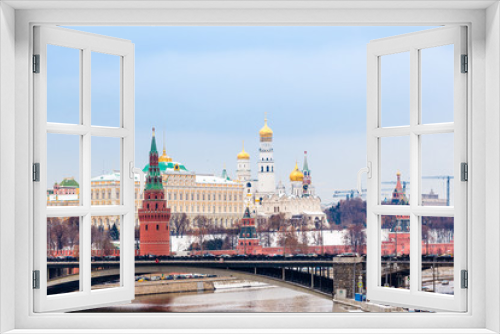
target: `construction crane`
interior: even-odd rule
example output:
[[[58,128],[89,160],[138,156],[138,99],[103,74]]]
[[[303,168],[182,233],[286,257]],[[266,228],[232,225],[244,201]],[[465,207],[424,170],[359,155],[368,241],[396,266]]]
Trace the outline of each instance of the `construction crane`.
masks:
[[[446,184],[447,189],[447,193],[446,197],[447,205],[448,207],[450,204],[450,179],[454,179],[454,176],[446,175],[440,175],[438,176],[422,176],[423,179],[442,179],[446,180],[447,186]]]
[[[366,191],[368,191],[364,188],[363,187],[361,195],[358,190],[359,189],[351,189],[335,190],[333,193],[333,198],[343,198],[347,197],[352,198],[356,195],[360,196],[361,197],[364,195],[366,195]],[[388,191],[392,192],[393,188],[383,188],[382,191]]]

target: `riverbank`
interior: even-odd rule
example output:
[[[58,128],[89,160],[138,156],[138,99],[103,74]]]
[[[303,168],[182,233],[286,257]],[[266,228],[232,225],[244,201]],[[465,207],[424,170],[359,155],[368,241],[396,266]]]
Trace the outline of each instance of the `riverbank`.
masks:
[[[202,292],[211,292],[218,290],[245,288],[269,287],[269,284],[258,282],[236,279],[233,277],[211,277],[209,278],[195,278],[175,280],[155,280],[135,281],[135,295],[138,296],[156,294]],[[111,284],[103,284],[91,286],[93,290],[104,289],[108,288],[119,287],[118,283]],[[159,274],[155,277],[160,277]]]

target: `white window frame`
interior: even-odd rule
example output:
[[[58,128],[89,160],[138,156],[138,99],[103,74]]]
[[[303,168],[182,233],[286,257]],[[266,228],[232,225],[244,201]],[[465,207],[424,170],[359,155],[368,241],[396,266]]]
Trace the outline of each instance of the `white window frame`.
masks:
[[[467,237],[466,233],[467,221],[467,182],[461,180],[461,163],[467,163],[467,130],[466,126],[467,106],[467,75],[472,72],[462,73],[461,64],[461,56],[467,54],[466,41],[466,27],[458,25],[438,28],[370,41],[367,50],[367,151],[369,174],[367,185],[367,299],[375,302],[419,309],[457,311],[462,312],[467,309],[466,301],[467,290],[460,287],[461,270],[467,270]],[[454,274],[455,282],[454,295],[425,292],[420,289],[422,285],[421,268],[421,219],[425,216],[454,217]],[[453,45],[453,65],[454,115],[453,122],[429,124],[422,124],[421,95],[421,50],[446,45]],[[425,135],[453,133],[453,172],[454,206],[446,206],[433,207],[421,205],[421,170],[422,166],[421,145],[421,136]],[[410,289],[395,289],[381,286],[381,219],[382,215],[402,215],[410,217]],[[382,127],[381,95],[382,57],[402,52],[409,52],[409,71],[410,103],[408,107],[409,125]],[[389,137],[408,138],[410,146],[407,158],[410,166],[410,205],[381,205],[381,160],[382,140]]]
[[[133,198],[134,188],[134,175],[133,171],[134,147],[134,46],[130,41],[57,27],[45,26],[35,26],[34,31],[34,53],[39,55],[39,73],[33,76],[34,90],[34,161],[40,164],[40,181],[33,184],[34,216],[34,270],[38,270],[40,275],[39,289],[34,289],[34,312],[45,312],[89,308],[98,305],[128,302],[135,298],[134,291],[134,229],[135,207]],[[66,124],[47,122],[47,45],[55,45],[80,51],[80,115],[78,124]],[[47,226],[46,222],[49,217],[80,217],[79,232],[80,249],[79,264],[79,277],[80,289],[76,292],[47,295]],[[47,207],[45,196],[48,187],[46,173],[49,163],[47,159],[47,134],[59,134],[72,135],[79,138],[80,201],[78,206],[59,207],[55,206]],[[91,220],[93,216],[120,216],[121,226],[120,286],[107,289],[91,290]],[[120,107],[118,127],[108,127],[92,125],[91,118],[91,65],[93,52],[114,55],[118,57],[120,64]],[[90,190],[92,146],[92,138],[113,137],[119,140],[121,180],[120,185],[124,189],[120,204],[114,205],[91,205]],[[111,197],[111,189],[103,190],[103,199]]]
[[[9,1],[0,4],[0,97],[0,182],[1,246],[0,250],[1,282],[0,325],[3,332],[13,329],[18,333],[35,332],[39,329],[60,329],[63,333],[74,332],[68,328],[88,328],[90,332],[100,333],[113,328],[135,328],[141,323],[140,333],[147,327],[161,329],[168,325],[172,333],[177,328],[188,327],[199,333],[222,332],[218,329],[259,328],[262,333],[289,327],[302,333],[334,329],[357,328],[359,333],[415,332],[416,327],[423,332],[432,329],[434,333],[457,332],[460,327],[464,333],[491,333],[500,331],[499,259],[500,179],[499,91],[500,87],[500,12],[497,2],[447,1],[422,2],[414,1],[385,2],[381,1],[359,2],[264,2],[228,3],[212,2],[180,4],[176,2],[126,2],[28,2]],[[33,206],[29,198],[32,193],[31,172],[32,113],[30,61],[33,24],[55,24],[68,25],[146,25],[150,24],[185,25],[399,25],[467,24],[469,28],[469,54],[471,58],[470,68],[474,74],[469,77],[469,131],[472,135],[468,143],[470,155],[469,214],[471,242],[468,246],[470,278],[468,295],[469,307],[467,313],[409,314],[209,314],[164,314],[160,315],[126,314],[33,314],[31,279],[32,262],[30,258],[31,233],[33,213],[25,208]],[[102,10],[121,5],[135,8],[129,9]],[[493,254],[485,265],[486,248]],[[11,146],[15,137],[15,147]]]

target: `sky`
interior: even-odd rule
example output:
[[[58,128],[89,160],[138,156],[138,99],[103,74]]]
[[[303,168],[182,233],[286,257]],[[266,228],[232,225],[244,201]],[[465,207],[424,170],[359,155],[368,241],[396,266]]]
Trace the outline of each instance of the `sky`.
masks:
[[[163,149],[163,132],[165,136],[167,154],[190,170],[199,173],[220,174],[225,165],[231,178],[236,176],[236,155],[241,151],[242,141],[251,157],[253,177],[257,178],[258,134],[267,112],[268,124],[274,131],[273,139],[276,179],[289,187],[289,175],[297,161],[302,167],[304,151],[308,152],[309,167],[312,171],[312,180],[323,203],[331,203],[334,190],[355,188],[357,171],[366,165],[366,47],[371,40],[424,30],[432,27],[303,27],[69,27],[78,30],[130,40],[135,44],[135,143],[136,165],[142,167],[147,163],[152,127],[156,127],[159,150]],[[427,123],[453,120],[453,68],[448,64],[454,48],[447,46],[422,51],[422,120]],[[50,46],[48,53],[48,121],[78,123],[78,51]],[[92,125],[117,126],[119,121],[119,57],[92,53]],[[382,57],[382,126],[406,125],[409,121],[409,59],[407,53]],[[78,175],[78,139],[65,135],[48,135],[48,185],[61,181],[62,177]],[[383,139],[382,149],[382,181],[394,181],[397,170],[401,171],[403,180],[409,180],[409,158],[407,138]],[[449,135],[442,135],[438,140],[422,139],[423,170],[430,175],[448,175],[452,172]],[[92,142],[92,177],[119,167],[119,142],[112,138],[94,138]],[[430,187],[442,197],[444,190],[444,180],[434,180]]]

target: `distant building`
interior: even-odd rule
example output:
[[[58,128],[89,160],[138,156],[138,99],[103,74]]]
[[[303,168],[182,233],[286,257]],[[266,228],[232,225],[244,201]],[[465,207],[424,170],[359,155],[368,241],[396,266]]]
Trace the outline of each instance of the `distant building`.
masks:
[[[446,206],[449,204],[448,203],[447,199],[440,199],[438,195],[431,189],[430,193],[428,194],[422,194],[422,205],[425,206]]]
[[[409,199],[406,194],[406,184],[405,182],[402,186],[401,179],[401,172],[397,171],[397,179],[396,186],[393,191],[392,196],[392,197],[388,202],[387,200],[383,203],[381,204],[400,205],[409,205]]]
[[[258,218],[268,218],[275,214],[284,213],[286,219],[299,216],[304,218],[308,225],[313,226],[319,222],[326,223],[326,215],[321,208],[321,199],[315,195],[315,188],[312,183],[311,172],[308,165],[307,152],[304,152],[304,162],[302,170],[299,168],[297,162],[290,176],[290,188],[288,192],[281,180],[276,187],[275,179],[273,141],[273,130],[268,126],[267,117],[264,121],[264,125],[259,132],[259,157],[257,163],[257,170],[258,176],[256,180],[251,178],[250,156],[243,147],[242,151],[237,155],[237,181],[244,185],[245,201],[251,212],[255,214]]]
[[[47,190],[47,206],[76,206],[80,204],[79,199],[79,183],[72,177],[68,177],[63,179],[60,183],[55,183],[52,189]]]
[[[151,254],[157,256],[170,255],[170,229],[169,225],[170,215],[170,210],[167,206],[161,174],[158,163],[158,154],[156,146],[155,134],[153,129],[153,134],[149,156],[149,162],[144,191],[144,199],[141,207],[138,211],[140,226],[140,255],[147,255]]]
[[[392,193],[392,197],[389,199],[385,198],[382,202],[383,205],[410,205],[410,199],[406,192],[406,182],[401,182],[401,174],[398,170],[397,174],[397,178],[396,185]],[[448,206],[448,202],[447,199],[440,199],[438,194],[437,194],[431,189],[430,194],[421,194],[422,206]]]
[[[255,219],[251,217],[249,210],[247,206],[241,223],[240,231],[238,237],[237,250],[237,254],[252,255],[262,254],[262,246],[260,245],[260,241],[257,235],[255,224]]]

